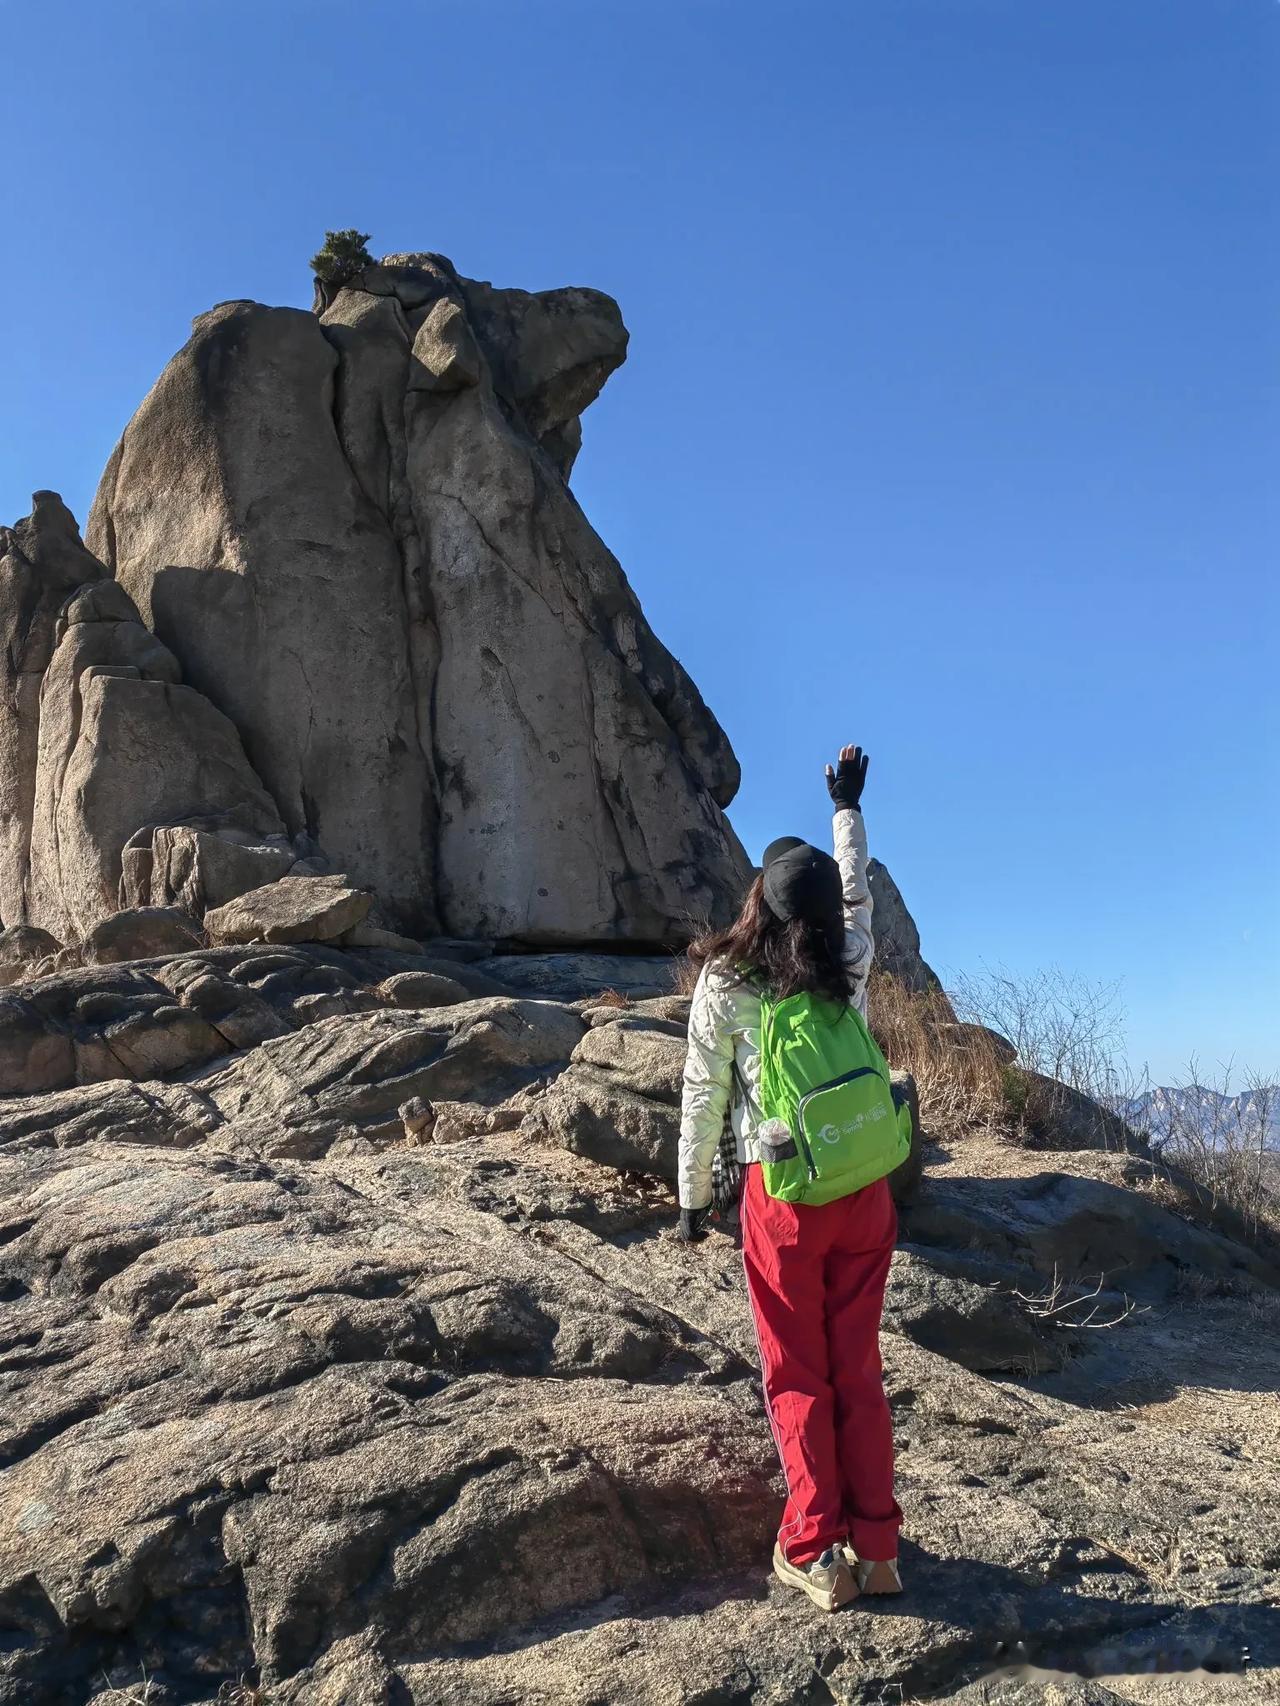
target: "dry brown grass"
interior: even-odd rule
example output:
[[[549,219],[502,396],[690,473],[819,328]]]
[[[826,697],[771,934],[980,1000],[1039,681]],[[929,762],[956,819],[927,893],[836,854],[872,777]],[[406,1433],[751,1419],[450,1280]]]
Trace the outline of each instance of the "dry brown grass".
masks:
[[[217,1696],[217,1706],[269,1706],[267,1695],[260,1685],[256,1685],[242,1676],[237,1682],[223,1682]]]
[[[673,968],[672,977],[673,993],[684,996],[692,996],[697,983],[700,968],[694,965],[686,954],[681,954],[673,960]]]
[[[912,993],[892,975],[876,970],[870,981],[868,1003],[870,1028],[891,1067],[911,1073],[917,1085],[923,1129],[931,1135],[961,1136],[970,1131],[1010,1127],[1013,1123],[1008,1091],[1008,1074],[997,1038],[975,1025],[957,1024],[948,998],[940,991]]]

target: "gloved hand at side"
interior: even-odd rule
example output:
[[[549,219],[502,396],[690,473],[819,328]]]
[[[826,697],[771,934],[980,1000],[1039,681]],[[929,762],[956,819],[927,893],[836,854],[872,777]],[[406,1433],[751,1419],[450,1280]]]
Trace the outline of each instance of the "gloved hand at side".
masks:
[[[678,1226],[678,1237],[685,1242],[699,1241],[706,1236],[706,1224],[712,1213],[712,1204],[699,1209],[681,1209]]]
[[[831,798],[836,809],[858,809],[865,782],[870,757],[858,746],[846,746],[841,749],[837,767],[826,765],[826,781]]]

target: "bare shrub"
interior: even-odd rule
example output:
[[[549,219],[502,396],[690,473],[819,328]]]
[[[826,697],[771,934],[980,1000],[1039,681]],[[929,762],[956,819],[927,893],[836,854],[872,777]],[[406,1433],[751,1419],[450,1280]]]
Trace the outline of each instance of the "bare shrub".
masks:
[[[1122,1049],[1124,1014],[1119,1002],[1119,984],[1096,984],[1053,968],[1022,977],[1002,967],[959,978],[949,992],[959,1018],[988,1026],[1008,1038],[1015,1050],[1019,1069],[1059,1082],[1110,1107],[1123,1087],[1123,1073],[1117,1064]]]
[[[1040,1320],[1071,1330],[1105,1330],[1115,1327],[1136,1313],[1147,1313],[1149,1306],[1139,1306],[1123,1292],[1116,1303],[1103,1300],[1104,1275],[1100,1273],[1093,1288],[1066,1285],[1055,1263],[1051,1284],[1042,1293],[1028,1294],[1014,1287],[1012,1294],[1027,1306],[1030,1314]]]

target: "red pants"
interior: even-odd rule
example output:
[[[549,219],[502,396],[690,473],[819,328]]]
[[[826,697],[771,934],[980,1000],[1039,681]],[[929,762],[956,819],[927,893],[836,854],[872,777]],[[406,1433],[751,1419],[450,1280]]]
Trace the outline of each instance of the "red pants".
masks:
[[[789,1494],[778,1537],[785,1557],[800,1565],[816,1559],[832,1544],[849,1540],[862,1559],[895,1558],[901,1513],[894,1499],[892,1424],[882,1381],[878,1336],[886,1281],[897,1230],[896,1211],[885,1179],[824,1207],[794,1206],[772,1199],[764,1190],[759,1165],[745,1166],[741,1208],[744,1265],[762,1365],[765,1399]]]

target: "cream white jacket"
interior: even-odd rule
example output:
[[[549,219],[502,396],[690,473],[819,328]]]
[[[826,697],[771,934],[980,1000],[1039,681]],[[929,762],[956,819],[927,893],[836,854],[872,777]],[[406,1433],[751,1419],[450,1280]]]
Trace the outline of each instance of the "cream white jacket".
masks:
[[[721,962],[710,962],[703,968],[692,999],[684,1073],[678,1171],[679,1202],[682,1208],[704,1208],[712,1199],[712,1164],[728,1107],[740,1162],[757,1162],[760,1000],[758,994]],[[872,960],[871,899],[867,882],[867,841],[861,811],[842,808],[833,817],[834,852],[842,877],[845,932],[844,959],[852,1004],[866,1017],[867,982]]]

